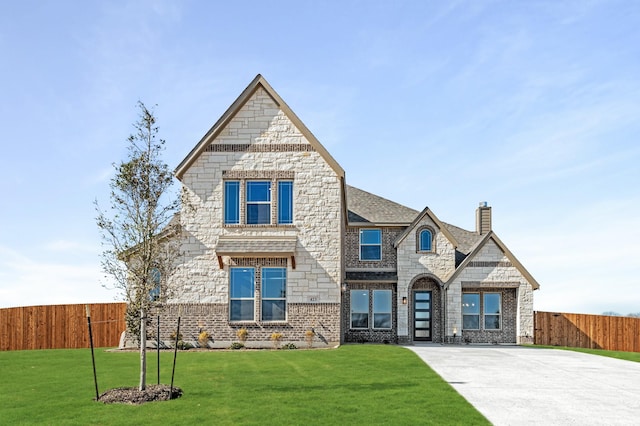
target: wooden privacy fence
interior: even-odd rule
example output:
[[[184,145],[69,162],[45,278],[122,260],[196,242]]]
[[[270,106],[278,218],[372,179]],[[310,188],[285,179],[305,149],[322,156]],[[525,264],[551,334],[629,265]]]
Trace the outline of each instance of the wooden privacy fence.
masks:
[[[640,352],[640,318],[580,314],[545,312],[536,311],[534,315],[535,330],[534,334],[535,344],[557,346],[562,346],[634,352]]]
[[[33,306],[0,309],[0,350],[52,349],[73,348],[89,348],[89,337],[86,314],[85,304],[73,304],[71,305],[55,305]],[[126,329],[125,318],[126,303],[106,303],[104,304],[89,304],[91,316],[93,338],[95,347],[109,347],[118,346],[121,333]]]

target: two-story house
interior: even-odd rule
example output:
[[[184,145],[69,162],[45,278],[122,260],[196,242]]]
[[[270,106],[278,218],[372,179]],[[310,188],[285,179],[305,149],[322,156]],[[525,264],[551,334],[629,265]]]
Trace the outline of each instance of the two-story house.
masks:
[[[163,316],[168,320],[181,311],[185,335],[194,337],[202,328],[211,333],[215,342],[226,344],[238,340],[236,333],[241,327],[249,330],[248,342],[267,343],[273,332],[283,333],[283,342],[304,342],[306,330],[314,330],[316,346],[344,342],[397,342],[465,340],[469,342],[516,343],[531,340],[533,333],[533,292],[539,285],[491,230],[491,208],[483,204],[477,210],[477,230],[469,231],[441,222],[429,208],[419,212],[346,184],[344,170],[261,75],[257,76],[179,165],[174,173],[182,184],[186,207],[179,216],[183,227],[182,254],[177,272],[169,279],[173,291],[164,296]]]

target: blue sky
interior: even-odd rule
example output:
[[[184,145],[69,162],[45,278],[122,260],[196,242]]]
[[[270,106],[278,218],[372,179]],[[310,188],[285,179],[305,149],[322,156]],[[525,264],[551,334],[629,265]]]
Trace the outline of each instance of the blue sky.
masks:
[[[162,138],[167,139],[166,161],[173,169],[257,74],[261,73],[346,170],[348,183],[419,210],[428,205],[442,221],[474,230],[474,211],[481,200],[493,207],[493,229],[542,285],[535,295],[535,309],[583,313],[640,312],[640,142],[640,3],[635,1],[294,1],[267,2],[151,1],[37,1],[3,2],[0,6],[0,122],[2,149],[0,160],[0,307],[111,301],[118,295],[101,287],[100,244],[92,201],[107,203],[112,164],[126,157],[126,140],[137,117],[136,101],[155,105]]]

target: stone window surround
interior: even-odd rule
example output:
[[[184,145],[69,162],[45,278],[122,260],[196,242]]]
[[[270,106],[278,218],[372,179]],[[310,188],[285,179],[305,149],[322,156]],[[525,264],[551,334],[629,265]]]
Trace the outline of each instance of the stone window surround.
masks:
[[[226,268],[228,271],[232,268],[239,267],[249,267],[254,269],[254,320],[248,320],[234,321],[228,318],[228,324],[233,326],[244,325],[252,326],[261,325],[288,325],[289,305],[285,297],[285,320],[271,321],[262,321],[262,276],[261,271],[263,267],[281,267],[287,269],[287,288],[288,286],[288,275],[289,275],[287,258],[245,258],[231,257],[229,264]],[[230,306],[231,297],[228,298],[229,310],[229,315],[231,311]]]
[[[432,226],[427,225],[423,225],[416,230],[416,253],[429,254],[436,253],[436,235],[435,231]],[[420,233],[425,230],[429,230],[431,233],[431,250],[425,251],[420,249]]]
[[[482,290],[468,291],[463,291],[462,295],[467,294],[478,294],[480,307],[479,305],[478,324],[479,328],[469,329],[462,328],[462,330],[474,331],[497,332],[501,332],[503,328],[503,303],[504,297],[503,292],[494,289],[487,291]],[[484,317],[486,314],[484,311],[484,294],[498,294],[500,297],[500,328],[493,328],[489,329],[485,328]],[[494,313],[489,315],[495,315]],[[464,318],[464,312],[463,315]],[[463,322],[464,325],[464,319]]]
[[[288,171],[266,170],[262,171],[248,170],[223,170],[222,173],[223,182],[230,181],[237,181],[240,183],[239,188],[239,206],[240,208],[238,224],[226,224],[223,217],[222,221],[223,227],[229,228],[278,227],[289,228],[294,227],[294,223],[286,224],[282,224],[278,223],[278,198],[277,194],[278,182],[283,181],[295,181],[295,171]],[[269,224],[246,224],[246,182],[253,180],[270,181],[272,194],[271,201],[271,216]],[[295,199],[293,202],[294,208],[293,216],[295,217]],[[224,206],[221,213],[224,215]],[[225,202],[223,194],[223,206]]]

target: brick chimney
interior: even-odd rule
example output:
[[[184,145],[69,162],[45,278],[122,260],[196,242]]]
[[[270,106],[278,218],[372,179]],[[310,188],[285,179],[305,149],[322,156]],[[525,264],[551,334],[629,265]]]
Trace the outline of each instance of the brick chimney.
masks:
[[[479,203],[479,206],[476,211],[476,232],[481,235],[487,234],[492,228],[492,218],[491,207],[489,207],[486,201],[484,201]]]

